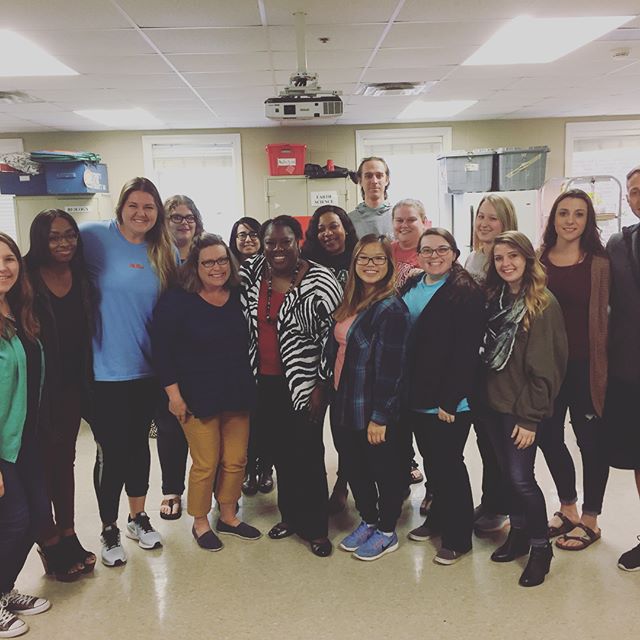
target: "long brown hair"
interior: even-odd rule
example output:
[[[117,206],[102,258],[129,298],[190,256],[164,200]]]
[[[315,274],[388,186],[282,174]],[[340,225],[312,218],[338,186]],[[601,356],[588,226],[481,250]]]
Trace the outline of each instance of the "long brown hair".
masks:
[[[116,216],[119,223],[123,222],[122,212],[129,195],[136,191],[141,191],[151,195],[157,210],[157,219],[155,224],[145,235],[145,240],[147,244],[147,254],[150,262],[160,282],[160,292],[164,291],[176,282],[177,276],[177,260],[176,251],[167,224],[167,215],[158,191],[154,184],[146,177],[137,177],[128,181],[122,188],[116,208]]]
[[[0,231],[0,242],[4,243],[17,259],[19,268],[17,281],[7,293],[6,298],[21,330],[30,341],[35,342],[39,333],[39,324],[33,312],[33,290],[27,275],[26,266],[16,243],[9,235]],[[8,339],[14,336],[13,327],[6,320],[4,316],[0,313],[0,338]]]
[[[368,234],[359,240],[354,249],[350,265],[348,277],[342,302],[334,314],[335,321],[342,321],[365,310],[375,303],[394,294],[395,290],[395,269],[390,240],[384,235]],[[373,291],[367,294],[362,282],[355,269],[357,258],[365,247],[375,243],[380,244],[387,259],[387,272],[382,280],[376,283]]]
[[[605,256],[606,252],[602,243],[600,235],[600,231],[597,225],[596,215],[592,200],[586,192],[580,189],[571,189],[558,196],[551,207],[550,214],[544,232],[542,242],[541,253],[546,250],[552,248],[557,242],[557,232],[555,228],[555,223],[557,211],[561,203],[568,198],[575,198],[580,200],[584,203],[587,214],[586,219],[586,223],[584,231],[580,238],[580,247],[586,254],[593,255]]]
[[[499,295],[506,283],[500,276],[495,268],[494,255],[494,250],[497,245],[504,244],[514,249],[524,257],[526,262],[521,287],[521,293],[524,297],[526,311],[523,320],[523,326],[525,330],[529,329],[533,320],[544,311],[550,302],[550,297],[546,287],[547,278],[545,270],[536,253],[529,239],[523,233],[516,231],[506,231],[496,237],[488,259],[488,267],[486,285],[489,299],[493,299]]]

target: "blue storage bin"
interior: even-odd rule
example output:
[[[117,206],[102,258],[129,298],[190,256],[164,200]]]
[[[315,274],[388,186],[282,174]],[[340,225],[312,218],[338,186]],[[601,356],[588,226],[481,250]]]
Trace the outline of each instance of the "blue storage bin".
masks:
[[[6,172],[2,171],[0,174],[0,194],[11,194],[21,196],[28,196],[47,195],[47,188],[45,174],[32,175],[19,172]]]
[[[108,192],[108,177],[106,165],[87,162],[73,162],[69,163],[44,163],[46,181],[47,194],[70,194],[103,193]]]

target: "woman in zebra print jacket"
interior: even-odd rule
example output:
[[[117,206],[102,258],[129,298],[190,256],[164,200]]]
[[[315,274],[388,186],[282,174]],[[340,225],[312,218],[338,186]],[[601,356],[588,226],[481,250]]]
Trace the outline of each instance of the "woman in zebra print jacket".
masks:
[[[249,350],[252,367],[258,383],[258,397],[255,415],[256,429],[262,430],[276,468],[278,483],[278,505],[282,520],[269,531],[269,538],[282,539],[295,533],[309,542],[313,553],[321,557],[329,556],[333,547],[328,539],[328,495],[322,434],[326,400],[323,386],[319,383],[318,370],[323,346],[327,339],[333,312],[341,301],[342,289],[328,268],[300,258],[299,242],[302,238],[302,230],[298,221],[289,216],[280,216],[264,223],[260,232],[264,253],[246,261],[241,269],[243,307],[249,325],[250,341]]]

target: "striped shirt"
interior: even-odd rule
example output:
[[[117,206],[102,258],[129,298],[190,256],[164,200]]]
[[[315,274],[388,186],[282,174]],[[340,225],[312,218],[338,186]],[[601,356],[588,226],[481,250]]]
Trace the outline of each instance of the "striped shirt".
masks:
[[[284,374],[290,391],[294,410],[302,410],[308,408],[310,396],[318,381],[318,370],[322,350],[327,339],[332,322],[332,315],[342,299],[342,289],[329,269],[309,260],[309,268],[298,286],[286,295],[277,317],[276,325]],[[265,261],[264,255],[258,255],[244,262],[240,271],[242,288],[241,297],[244,312],[249,325],[249,354],[254,374],[257,378],[259,369],[258,352],[258,302]]]

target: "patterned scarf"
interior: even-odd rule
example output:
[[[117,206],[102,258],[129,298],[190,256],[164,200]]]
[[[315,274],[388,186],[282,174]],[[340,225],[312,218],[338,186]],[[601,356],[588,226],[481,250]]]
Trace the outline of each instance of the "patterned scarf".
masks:
[[[526,312],[526,308],[523,294],[510,301],[510,297],[505,296],[508,285],[504,284],[499,296],[490,302],[488,307],[489,315],[488,323],[480,353],[483,362],[493,371],[501,371],[506,365],[512,353],[518,328]]]

